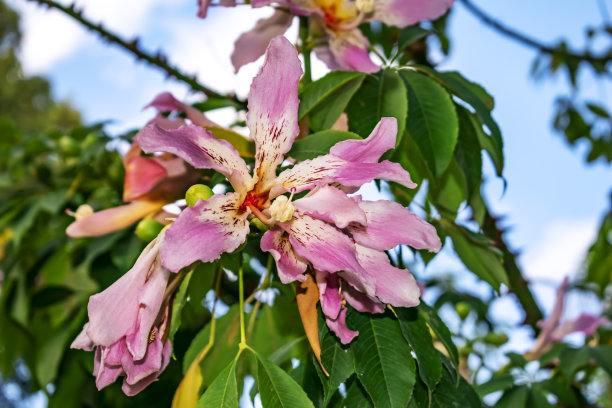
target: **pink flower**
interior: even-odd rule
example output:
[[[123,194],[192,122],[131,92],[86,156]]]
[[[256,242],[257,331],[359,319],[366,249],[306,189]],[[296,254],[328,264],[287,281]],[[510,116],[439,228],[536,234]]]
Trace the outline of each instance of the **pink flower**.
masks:
[[[170,293],[166,293],[170,272],[161,265],[158,252],[163,233],[145,248],[132,269],[104,291],[91,297],[88,304],[89,321],[70,347],[90,351],[95,349],[94,372],[97,388],[101,389],[112,383],[120,376],[125,376],[122,389],[128,395],[135,395],[156,379],[169,363],[172,351],[172,347],[167,337],[169,322]]]
[[[197,126],[185,125],[173,130],[166,130],[155,124],[145,127],[138,137],[138,142],[146,152],[164,151],[177,155],[197,168],[211,168],[225,174],[235,191],[214,196],[184,210],[167,230],[160,252],[163,265],[174,272],[196,261],[209,262],[219,258],[222,252],[232,252],[244,242],[249,231],[249,220],[256,217],[273,227],[261,237],[262,250],[271,252],[275,258],[280,279],[285,283],[306,280],[305,273],[310,265],[321,289],[321,300],[329,324],[344,327],[345,308],[337,306],[345,299],[358,310],[381,311],[384,303],[402,306],[418,305],[419,290],[410,272],[392,267],[384,251],[402,243],[437,251],[440,247],[440,241],[433,227],[399,204],[388,201],[363,201],[357,197],[348,197],[345,191],[352,191],[371,180],[384,178],[411,188],[415,187],[408,173],[398,164],[386,160],[379,162],[383,153],[395,146],[397,127],[395,118],[383,118],[367,139],[343,141],[332,147],[329,154],[301,162],[276,174],[276,169],[283,161],[299,131],[297,120],[298,105],[297,86],[302,72],[295,48],[282,36],[270,41],[263,66],[251,85],[247,123],[256,147],[254,171],[252,177],[247,165],[228,142],[214,138],[211,133]],[[309,194],[293,203],[284,193],[297,193],[311,189]]]
[[[70,237],[87,237],[98,236],[122,229],[148,216],[154,216],[162,211],[162,207],[182,197],[186,189],[198,180],[199,174],[193,168],[186,166],[183,160],[169,154],[156,157],[142,157],[140,147],[134,142],[123,160],[125,174],[123,200],[129,204],[79,216],[79,210],[76,214],[76,220],[65,230]],[[201,126],[217,126],[196,109],[177,100],[170,93],[161,93],[147,107],[154,107],[161,111],[179,111],[186,112],[191,121]],[[159,115],[149,123],[156,123],[168,129],[179,127],[186,122],[182,119],[169,119]]]
[[[557,290],[555,304],[551,313],[547,319],[537,322],[541,330],[534,346],[528,353],[531,359],[536,359],[550,348],[555,343],[562,341],[566,335],[576,332],[581,332],[586,336],[593,334],[599,326],[611,324],[605,316],[596,316],[591,314],[583,313],[575,319],[560,324],[564,306],[567,289],[569,282],[567,276]]]
[[[231,58],[236,71],[244,64],[254,61],[263,54],[266,46],[271,39],[284,33],[291,24],[292,14],[296,15],[309,16],[311,32],[319,35],[320,40],[327,41],[326,45],[316,46],[314,50],[318,57],[322,60],[333,70],[354,70],[366,72],[376,72],[381,68],[371,61],[368,50],[369,44],[358,28],[360,23],[374,21],[380,21],[388,25],[402,28],[420,21],[434,19],[445,13],[455,0],[278,0],[252,0],[253,7],[259,7],[272,3],[277,3],[288,8],[291,14],[283,10],[277,10],[271,17],[259,20],[252,30],[243,34],[236,42],[234,51]]]

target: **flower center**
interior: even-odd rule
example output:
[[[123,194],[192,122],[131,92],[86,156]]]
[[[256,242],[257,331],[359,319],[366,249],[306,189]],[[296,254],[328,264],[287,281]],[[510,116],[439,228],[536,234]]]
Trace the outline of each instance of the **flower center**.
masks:
[[[287,222],[292,218],[295,211],[295,208],[291,201],[291,198],[281,195],[275,199],[272,203],[270,207],[270,213],[274,220],[281,222]]]

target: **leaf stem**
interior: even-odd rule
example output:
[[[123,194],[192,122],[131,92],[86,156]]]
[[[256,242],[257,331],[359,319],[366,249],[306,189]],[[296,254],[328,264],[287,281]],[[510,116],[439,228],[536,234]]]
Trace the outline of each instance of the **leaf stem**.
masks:
[[[304,69],[303,84],[306,85],[312,82],[311,65],[311,48],[309,40],[309,36],[308,17],[304,16],[300,16],[299,19],[300,24],[299,29],[300,36],[301,42],[301,48],[304,61]]]
[[[241,350],[248,347],[246,342],[244,310],[244,293],[243,270],[243,255],[244,254],[240,253],[240,264],[238,273],[239,287],[239,301],[240,333],[240,337],[239,350]]]

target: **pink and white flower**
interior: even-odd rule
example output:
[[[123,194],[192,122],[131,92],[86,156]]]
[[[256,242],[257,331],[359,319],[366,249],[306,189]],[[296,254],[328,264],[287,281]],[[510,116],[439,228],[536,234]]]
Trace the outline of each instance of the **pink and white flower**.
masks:
[[[186,208],[167,230],[160,251],[163,265],[172,271],[177,271],[197,261],[208,262],[218,259],[223,252],[232,252],[244,242],[249,231],[249,220],[256,217],[271,227],[262,237],[261,248],[274,256],[281,281],[285,283],[306,280],[305,272],[314,274],[321,289],[321,301],[330,326],[347,327],[343,321],[346,311],[342,306],[343,298],[359,310],[381,311],[385,302],[400,306],[418,305],[419,290],[410,272],[392,267],[384,251],[402,243],[437,251],[440,247],[440,241],[433,227],[400,205],[389,201],[363,201],[357,197],[348,197],[344,189],[353,190],[374,179],[387,179],[411,188],[415,187],[408,173],[398,164],[386,160],[379,162],[383,153],[395,146],[397,127],[395,118],[383,118],[367,139],[343,141],[332,147],[329,154],[301,162],[276,174],[277,170],[299,132],[297,87],[302,72],[295,48],[283,37],[277,37],[270,42],[262,68],[253,81],[248,100],[247,124],[256,148],[253,175],[238,153],[227,141],[214,138],[210,132],[198,126],[185,125],[173,130],[164,129],[154,123],[144,128],[138,136],[138,142],[146,152],[169,152],[182,158],[196,168],[213,168],[226,176],[235,191],[200,201],[193,207]],[[292,195],[307,190],[311,193],[292,203]],[[291,197],[282,195],[291,191]],[[342,334],[342,328],[334,330]]]
[[[272,16],[258,21],[253,29],[240,36],[236,43],[231,59],[236,71],[244,64],[254,61],[263,54],[268,43],[271,39],[284,33],[292,23],[292,15],[309,16],[311,32],[318,35],[317,39],[327,43],[314,48],[315,54],[333,70],[354,70],[373,73],[381,68],[370,59],[368,49],[369,43],[358,28],[361,23],[373,21],[380,21],[388,25],[403,28],[421,21],[438,18],[450,8],[455,0],[252,0],[253,7],[259,7],[273,3],[283,6],[285,10],[276,10]],[[201,6],[198,16],[202,17]]]
[[[132,269],[101,293],[91,296],[88,305],[89,321],[70,347],[90,351],[95,349],[94,372],[97,388],[101,389],[112,383],[120,376],[125,376],[122,389],[128,395],[135,395],[156,379],[169,363],[173,348],[167,337],[169,326],[169,311],[172,293],[167,293],[170,272],[162,266],[159,257],[159,247],[163,237],[163,233],[145,248]]]

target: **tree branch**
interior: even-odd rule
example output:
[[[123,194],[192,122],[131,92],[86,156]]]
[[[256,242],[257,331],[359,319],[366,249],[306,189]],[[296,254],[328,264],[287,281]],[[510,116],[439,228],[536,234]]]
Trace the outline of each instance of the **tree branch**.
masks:
[[[44,6],[58,10],[69,16],[91,31],[95,32],[104,40],[110,43],[117,45],[138,59],[160,69],[165,72],[167,76],[175,79],[188,85],[192,90],[201,92],[210,98],[228,99],[241,104],[245,104],[233,95],[223,95],[210,89],[198,82],[195,76],[182,73],[179,68],[170,63],[162,52],[158,52],[154,55],[149,54],[140,48],[138,37],[131,41],[127,41],[116,34],[104,28],[102,24],[90,22],[74,4],[65,6],[52,0],[26,0]]]
[[[468,10],[485,24],[491,27],[501,33],[525,45],[536,49],[542,53],[550,55],[560,55],[566,58],[572,59],[578,62],[585,61],[592,64],[605,67],[612,59],[612,55],[609,53],[602,55],[593,55],[590,51],[578,52],[571,51],[563,48],[545,44],[499,22],[478,7],[470,0],[460,0]]]

